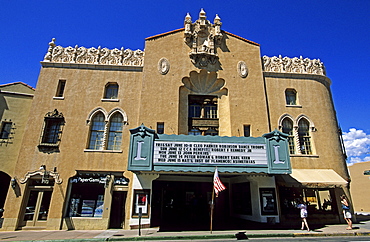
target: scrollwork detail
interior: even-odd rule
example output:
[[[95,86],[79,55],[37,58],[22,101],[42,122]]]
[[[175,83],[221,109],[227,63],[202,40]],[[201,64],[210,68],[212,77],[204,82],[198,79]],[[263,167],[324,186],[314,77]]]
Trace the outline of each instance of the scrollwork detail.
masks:
[[[136,66],[143,66],[144,60],[144,52],[140,50],[133,51],[129,49],[124,49],[123,47],[120,49],[114,48],[116,49],[101,48],[100,46],[97,48],[93,47],[89,48],[74,46],[76,47],[64,47],[55,45],[55,38],[53,38],[49,45],[48,51],[44,57],[44,62],[67,63],[85,64],[104,65]]]
[[[277,56],[269,57],[264,55],[262,58],[264,69],[264,71],[269,72],[293,73],[302,74],[307,74],[326,75],[325,70],[324,64],[319,59],[315,59],[303,58],[302,56],[298,57],[288,58],[290,57],[283,57],[281,55]]]

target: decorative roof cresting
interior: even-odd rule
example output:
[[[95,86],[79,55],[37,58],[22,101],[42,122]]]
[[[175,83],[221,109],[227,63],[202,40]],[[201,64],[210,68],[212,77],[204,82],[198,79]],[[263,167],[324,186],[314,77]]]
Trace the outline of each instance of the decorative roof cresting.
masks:
[[[111,50],[112,49],[97,47],[99,48],[86,48],[82,46],[80,48],[77,44],[74,48],[70,46],[68,47],[56,46],[54,37],[49,44],[48,50],[44,58],[43,62],[68,63],[82,64],[107,65],[130,66],[143,66],[144,58],[144,52],[140,49],[134,51],[129,49],[124,49],[123,47],[120,49],[115,48]]]
[[[271,57],[265,56],[262,57],[265,72],[291,73],[304,74],[312,74],[325,76],[326,74],[324,64],[319,59],[315,59],[303,58],[302,56],[298,57],[291,58],[287,57],[282,57],[280,54],[278,57],[276,56]]]

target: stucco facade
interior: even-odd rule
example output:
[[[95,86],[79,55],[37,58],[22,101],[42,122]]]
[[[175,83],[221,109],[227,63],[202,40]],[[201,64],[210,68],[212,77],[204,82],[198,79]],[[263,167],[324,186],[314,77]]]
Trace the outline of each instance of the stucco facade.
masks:
[[[50,44],[42,66],[15,173],[21,196],[8,195],[5,208],[3,230],[39,228],[54,229],[78,229],[135,228],[139,226],[139,214],[142,226],[174,227],[174,216],[185,215],[184,223],[175,225],[186,227],[195,219],[199,222],[208,217],[208,206],[212,189],[213,168],[219,167],[221,179],[228,187],[216,200],[215,215],[229,220],[236,218],[265,223],[282,223],[295,216],[290,208],[300,199],[310,202],[313,220],[332,222],[341,221],[338,199],[342,193],[348,193],[348,175],[330,89],[331,83],[320,60],[304,58],[261,57],[259,44],[221,30],[221,20],[217,15],[212,25],[202,10],[197,21],[192,22],[191,17],[186,15],[184,28],[147,38],[145,42],[145,52],[138,50],[55,46],[55,39]],[[293,176],[303,169],[311,169],[305,175],[319,170],[324,174],[333,174],[333,180],[309,180]],[[202,212],[193,214],[194,197],[203,207]],[[186,153],[182,147],[192,147]],[[213,156],[210,152],[221,152]]]
[[[11,186],[16,174],[16,166],[19,153],[21,149],[21,145],[24,134],[26,131],[26,125],[32,102],[33,96],[35,90],[31,87],[21,82],[0,85],[0,161],[0,208],[3,208],[9,188],[10,194],[13,190]]]
[[[368,188],[370,182],[369,175],[370,165],[370,161],[366,162],[356,163],[348,167],[351,177],[351,193],[353,204],[353,209],[356,213],[363,214],[370,214],[369,196],[367,188]]]

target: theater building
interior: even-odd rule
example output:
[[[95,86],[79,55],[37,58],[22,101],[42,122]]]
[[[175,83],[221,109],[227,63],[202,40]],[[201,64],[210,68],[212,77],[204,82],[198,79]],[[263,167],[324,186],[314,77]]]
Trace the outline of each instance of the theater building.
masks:
[[[339,198],[344,193],[349,195],[348,184],[349,178],[330,88],[331,80],[327,77],[323,63],[319,59],[261,56],[259,44],[223,30],[221,20],[217,15],[212,22],[207,19],[205,12],[201,10],[198,19],[193,21],[190,15],[186,15],[183,28],[145,39],[145,50],[114,49],[77,46],[65,47],[59,46],[52,40],[43,61],[32,106],[15,174],[19,195],[10,189],[5,205],[3,230],[28,229],[78,229],[137,228],[140,222],[143,227],[168,227],[200,229],[209,225],[209,206],[212,195],[212,179],[216,166],[226,189],[215,200],[215,222],[217,229],[223,229],[227,222],[245,220],[263,223],[285,223],[293,218],[299,221],[295,204],[301,199],[309,203],[310,221],[330,223],[342,221]]]

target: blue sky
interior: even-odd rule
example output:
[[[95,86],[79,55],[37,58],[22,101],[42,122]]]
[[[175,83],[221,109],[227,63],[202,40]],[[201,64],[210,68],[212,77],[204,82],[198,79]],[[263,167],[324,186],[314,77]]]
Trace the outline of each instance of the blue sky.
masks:
[[[370,0],[338,0],[320,1],[316,0],[304,1],[291,0],[281,1],[274,0],[194,1],[143,1],[107,0],[103,1],[93,0],[68,0],[40,1],[18,0],[10,1],[0,0],[0,84],[22,81],[35,88],[41,63],[52,38],[56,38],[56,44],[64,47],[77,45],[87,47],[128,48],[133,50],[144,49],[144,38],[183,27],[184,19],[188,11],[195,21],[202,7],[207,14],[207,18],[213,22],[215,14],[219,15],[223,24],[221,29],[261,44],[261,54],[270,56],[279,55],[291,57],[300,56],[322,60],[327,70],[327,75],[332,81],[331,89],[339,123],[344,133],[344,139],[349,157],[348,164],[370,160],[370,114],[368,106],[370,102],[370,81],[368,75],[370,56]]]

